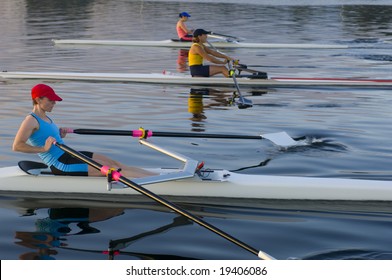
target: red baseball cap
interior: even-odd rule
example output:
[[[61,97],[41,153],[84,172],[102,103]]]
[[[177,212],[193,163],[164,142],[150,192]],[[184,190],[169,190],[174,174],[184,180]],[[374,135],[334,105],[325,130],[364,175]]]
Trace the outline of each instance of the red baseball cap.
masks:
[[[50,86],[43,84],[37,84],[32,88],[31,93],[32,99],[34,99],[38,97],[47,97],[49,100],[54,101],[62,101],[62,98],[58,96]]]

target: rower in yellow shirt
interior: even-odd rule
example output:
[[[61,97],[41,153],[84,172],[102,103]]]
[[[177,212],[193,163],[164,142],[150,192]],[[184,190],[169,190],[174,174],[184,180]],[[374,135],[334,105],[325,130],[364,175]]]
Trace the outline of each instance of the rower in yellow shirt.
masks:
[[[207,36],[210,32],[203,29],[196,29],[193,34],[193,43],[189,51],[188,58],[190,70],[192,77],[208,77],[213,76],[218,74],[222,74],[226,77],[229,77],[229,70],[224,65],[230,61],[234,59],[209,47],[203,44],[207,42]],[[204,59],[215,64],[221,64],[219,65],[203,65]],[[225,60],[220,60],[219,58],[223,58]]]

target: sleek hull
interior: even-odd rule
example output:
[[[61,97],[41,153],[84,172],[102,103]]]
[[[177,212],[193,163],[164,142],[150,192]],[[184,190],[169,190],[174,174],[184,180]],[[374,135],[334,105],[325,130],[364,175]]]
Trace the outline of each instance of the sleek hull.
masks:
[[[191,46],[191,42],[184,42],[173,40],[144,41],[142,40],[94,40],[72,39],[53,39],[54,44],[59,45],[93,45],[97,46],[101,45],[118,46],[152,47],[159,47],[182,48],[188,48]],[[214,47],[219,48],[251,48],[255,49],[270,48],[280,48],[303,49],[345,49],[349,47],[347,45],[329,44],[296,44],[274,43],[249,43],[233,41],[217,41],[215,42],[211,41]]]
[[[386,181],[330,178],[323,178],[263,175],[249,175],[236,173],[223,170],[215,170],[202,174],[202,176],[196,175],[191,178],[177,180],[144,185],[142,184],[144,188],[148,189],[158,195],[191,198],[191,197],[220,198],[251,199],[314,200],[337,200],[360,201],[392,201],[392,181]],[[26,173],[17,166],[0,168],[0,192],[23,193],[27,194],[38,193],[54,194],[58,197],[65,195],[83,195],[84,198],[88,197],[92,199],[97,196],[103,197],[106,195],[110,197],[117,196],[121,198],[128,195],[139,195],[136,191],[119,183],[113,184],[111,190],[107,191],[107,179],[103,177],[56,176],[47,174],[31,175]],[[176,171],[160,169],[163,173]]]
[[[218,86],[227,86],[234,87],[233,79],[221,77],[191,77],[190,75],[180,74],[148,73],[89,73],[67,72],[12,72],[4,71],[0,73],[0,77],[4,79],[29,79],[52,80],[73,80],[90,81],[123,82],[145,83],[156,84],[187,85]],[[392,79],[374,79],[328,78],[311,78],[289,77],[273,77],[268,79],[264,79],[244,77],[237,77],[236,80],[240,86],[251,87],[357,87],[361,88],[365,87],[376,88],[392,88]]]

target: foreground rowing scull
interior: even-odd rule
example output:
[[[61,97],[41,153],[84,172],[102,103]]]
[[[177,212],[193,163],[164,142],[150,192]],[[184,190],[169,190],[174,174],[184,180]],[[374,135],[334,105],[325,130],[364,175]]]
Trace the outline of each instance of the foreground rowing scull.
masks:
[[[184,85],[221,86],[226,86],[235,87],[232,79],[221,77],[191,77],[190,75],[182,74],[148,73],[98,73],[58,72],[12,72],[4,71],[0,73],[0,77],[4,79],[23,79],[68,80],[94,81],[117,82],[129,82],[142,83],[161,84]],[[251,87],[352,87],[387,88],[392,88],[392,79],[368,79],[346,78],[316,78],[284,77],[273,77],[268,79],[252,78],[252,74],[244,76],[238,75],[236,79],[240,86]]]
[[[93,45],[97,46],[101,45],[118,46],[128,46],[151,47],[160,47],[183,48],[189,48],[192,43],[190,42],[184,42],[176,40],[171,39],[167,40],[147,41],[141,40],[101,40],[67,39],[53,39],[52,41],[57,45]],[[217,41],[213,42],[215,47],[220,48],[280,48],[303,49],[346,49],[349,47],[346,45],[330,44],[299,44],[277,43],[249,43],[234,41]]]
[[[136,179],[132,180],[157,195],[189,198],[193,197],[218,198],[253,199],[315,200],[379,201],[392,201],[392,181],[386,181],[332,178],[322,178],[264,175],[250,175],[237,173],[224,170],[196,170],[200,163],[184,156],[170,152],[140,139],[143,144],[172,156],[185,162],[183,169],[149,169],[161,174],[157,176]],[[139,195],[138,192],[118,182],[111,185],[111,190],[108,191],[107,178],[101,177],[53,176],[44,165],[30,162],[21,162],[19,166],[13,166],[0,168],[0,192],[13,193],[55,193],[59,197],[63,194],[79,195],[93,199],[97,196],[101,198],[105,196],[111,197],[116,196],[123,198],[128,195]]]

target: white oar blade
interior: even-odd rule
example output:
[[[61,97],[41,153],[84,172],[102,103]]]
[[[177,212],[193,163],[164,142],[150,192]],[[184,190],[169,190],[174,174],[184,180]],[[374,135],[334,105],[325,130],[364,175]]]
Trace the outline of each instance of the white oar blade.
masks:
[[[276,260],[275,258],[268,254],[262,251],[259,251],[258,256],[260,259],[265,260]]]
[[[279,133],[274,133],[264,134],[260,136],[262,137],[269,140],[275,144],[279,146],[288,147],[299,145],[297,144],[299,143],[292,138],[285,132],[277,132]]]

